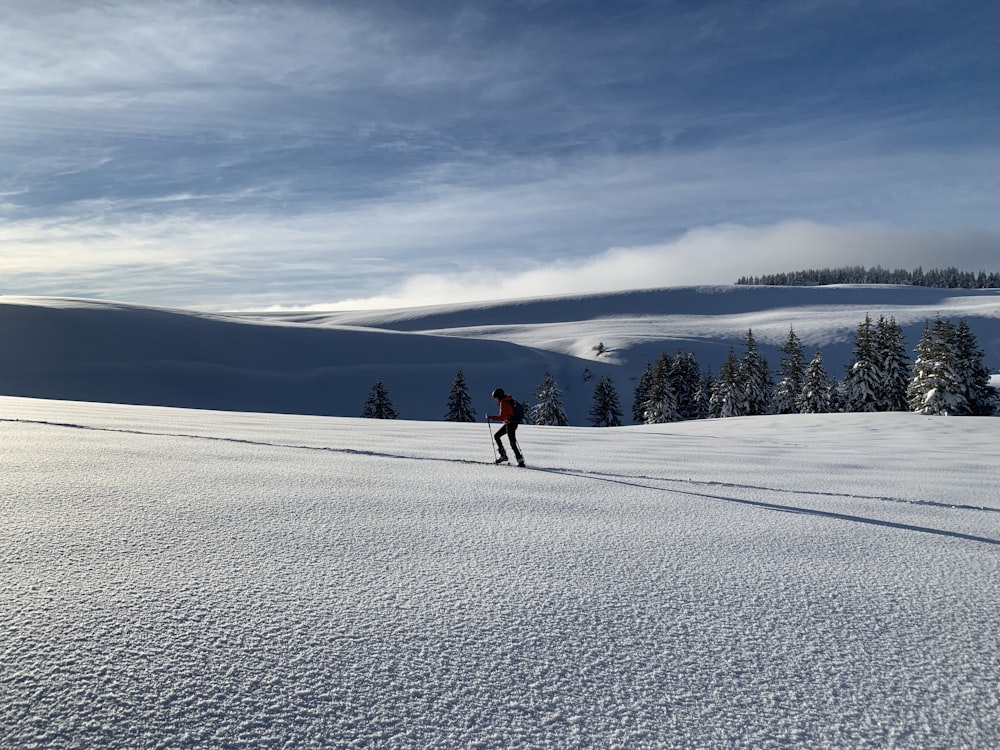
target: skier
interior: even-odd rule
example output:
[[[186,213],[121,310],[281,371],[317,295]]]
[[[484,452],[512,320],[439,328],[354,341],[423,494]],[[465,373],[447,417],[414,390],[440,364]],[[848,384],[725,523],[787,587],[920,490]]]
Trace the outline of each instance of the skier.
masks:
[[[523,407],[515,408],[515,402],[512,396],[505,393],[502,388],[498,388],[493,391],[492,396],[499,406],[501,412],[497,415],[487,415],[487,419],[491,422],[503,422],[503,426],[493,435],[499,450],[499,457],[496,461],[497,464],[508,462],[508,457],[501,439],[506,434],[519,467],[525,467],[524,460],[516,440],[516,429],[523,415]]]

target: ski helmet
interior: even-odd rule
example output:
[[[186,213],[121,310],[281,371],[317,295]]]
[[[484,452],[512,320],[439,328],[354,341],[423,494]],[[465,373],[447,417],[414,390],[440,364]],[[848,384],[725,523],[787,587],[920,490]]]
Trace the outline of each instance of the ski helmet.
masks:
[[[503,399],[506,394],[502,388],[498,388],[493,391],[492,396],[493,399]]]

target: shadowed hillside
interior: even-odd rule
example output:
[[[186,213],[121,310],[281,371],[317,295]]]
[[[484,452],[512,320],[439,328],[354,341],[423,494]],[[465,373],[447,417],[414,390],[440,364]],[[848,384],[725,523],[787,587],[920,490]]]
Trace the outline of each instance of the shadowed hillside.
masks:
[[[562,390],[570,423],[586,424],[596,379],[605,373],[613,379],[628,416],[636,379],[646,364],[665,350],[694,352],[703,368],[718,372],[730,346],[740,354],[747,329],[752,329],[764,356],[775,369],[790,325],[794,327],[808,354],[821,347],[830,376],[840,378],[851,357],[855,329],[866,315],[893,317],[901,324],[911,353],[927,320],[938,316],[966,320],[986,353],[986,365],[995,373],[1000,366],[1000,290],[950,290],[899,286],[795,287],[724,286],[665,289],[610,294],[384,311],[217,315],[91,301],[42,298],[0,298],[0,393],[8,395],[248,411],[357,416],[374,382],[381,377],[402,419],[442,420],[454,374],[463,369],[477,414],[495,408],[488,394],[498,385],[529,402],[547,370],[553,373]]]

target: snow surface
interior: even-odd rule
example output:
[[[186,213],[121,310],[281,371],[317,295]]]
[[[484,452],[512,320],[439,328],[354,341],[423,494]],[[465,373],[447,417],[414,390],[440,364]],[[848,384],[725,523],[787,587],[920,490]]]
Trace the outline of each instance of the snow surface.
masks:
[[[596,381],[603,375],[611,376],[629,417],[636,380],[648,362],[679,349],[694,353],[702,367],[718,372],[731,346],[741,355],[747,330],[752,328],[761,352],[775,369],[790,326],[795,328],[809,356],[820,346],[828,373],[839,379],[850,360],[856,329],[865,317],[893,316],[901,324],[912,356],[925,322],[937,316],[966,320],[986,354],[985,363],[992,372],[1000,371],[1000,290],[967,290],[893,286],[777,287],[755,286],[715,286],[647,290],[624,293],[382,311],[213,315],[85,300],[0,297],[0,393],[19,396],[261,412],[358,416],[374,383],[380,378],[403,419],[442,420],[456,370],[462,369],[477,412],[494,407],[489,395],[498,385],[528,403],[549,371],[561,387],[570,424],[587,425]],[[603,343],[608,353],[597,356],[596,344]]]
[[[3,473],[0,497],[0,748],[603,747],[656,748],[988,748],[1000,746],[1000,502],[996,485],[1000,420],[896,414],[806,415],[744,418],[613,429],[522,427],[521,441],[531,469],[492,466],[487,425],[256,414],[0,398]]]

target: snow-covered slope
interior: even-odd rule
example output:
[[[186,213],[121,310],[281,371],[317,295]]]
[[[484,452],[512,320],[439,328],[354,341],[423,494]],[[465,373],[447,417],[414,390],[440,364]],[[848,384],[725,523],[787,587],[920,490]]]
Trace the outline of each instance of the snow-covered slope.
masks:
[[[0,421],[4,471],[0,474],[0,747],[202,748],[215,747],[986,748],[1000,746],[1000,501],[996,488],[1000,420],[892,414],[761,417],[611,429],[523,427],[522,442],[532,469],[493,467],[486,425],[227,413],[1,398]]]
[[[892,316],[902,325],[910,348],[915,347],[925,321],[939,315],[967,321],[986,352],[988,367],[1000,370],[1000,290],[950,290],[888,286],[786,287],[723,286],[679,288],[486,304],[353,313],[295,313],[218,316],[78,300],[0,298],[0,394],[236,410],[357,416],[374,382],[381,377],[402,419],[441,420],[456,370],[463,369],[478,411],[494,408],[488,394],[498,385],[528,401],[548,370],[562,387],[570,422],[585,425],[597,376],[610,375],[627,407],[642,368],[663,351],[694,351],[703,367],[717,371],[731,345],[740,353],[746,332],[750,328],[774,368],[780,360],[777,351],[793,325],[808,351],[821,347],[829,373],[840,376],[849,360],[855,331],[866,314]],[[607,353],[598,357],[594,347],[603,342]]]
[[[483,390],[501,370],[544,373],[548,360],[543,353],[505,342],[413,334],[347,326],[327,327],[259,323],[230,317],[75,300],[33,299],[0,302],[0,393],[49,398],[231,410],[357,416],[373,384],[382,377],[404,418],[443,418],[451,384],[459,368]]]

